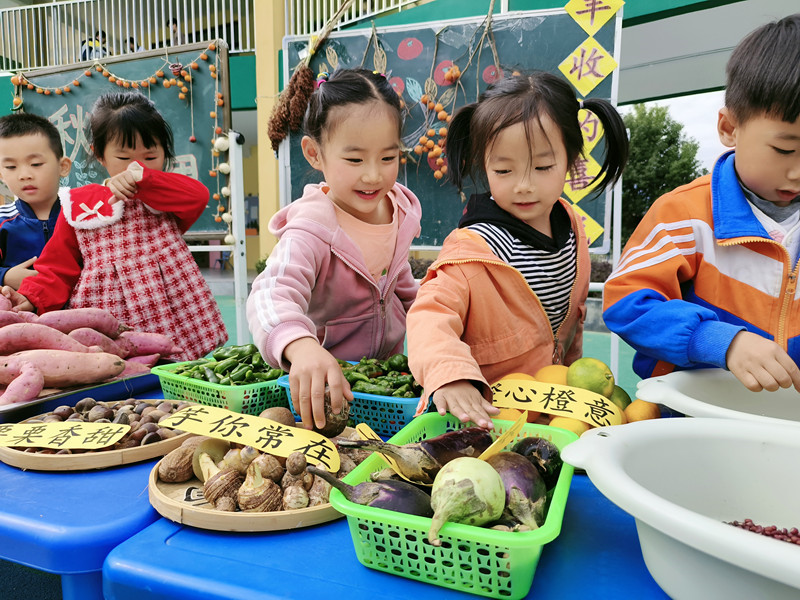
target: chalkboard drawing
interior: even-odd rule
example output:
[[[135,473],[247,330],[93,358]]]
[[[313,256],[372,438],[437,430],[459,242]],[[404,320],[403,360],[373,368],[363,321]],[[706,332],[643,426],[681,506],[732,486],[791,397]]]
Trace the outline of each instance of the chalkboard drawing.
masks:
[[[181,51],[158,56],[128,55],[96,59],[94,64],[15,74],[11,83],[15,85],[15,97],[25,100],[25,111],[48,117],[58,129],[64,146],[64,155],[72,160],[73,168],[67,186],[78,187],[103,181],[105,174],[91,153],[88,128],[88,112],[95,99],[110,87],[130,93],[142,93],[153,101],[172,126],[177,160],[175,170],[201,181],[209,188],[214,199],[189,232],[201,235],[230,233],[229,223],[219,215],[228,211],[228,200],[219,192],[227,183],[227,173],[216,176],[218,164],[222,161],[219,150],[212,148],[214,138],[222,135],[230,123],[230,112],[228,107],[227,50],[221,41],[183,46]],[[201,107],[202,120],[198,118],[197,107]]]
[[[182,174],[195,179],[199,179],[199,172],[196,155],[191,154],[182,154],[176,156],[173,165],[172,171],[178,173]]]
[[[402,60],[412,60],[418,57],[423,51],[424,47],[421,41],[414,37],[410,37],[401,41],[397,49],[397,56]]]
[[[335,53],[339,68],[380,68],[405,104],[400,181],[415,191],[423,206],[422,231],[417,249],[436,249],[457,223],[464,206],[456,190],[447,183],[448,165],[446,144],[448,121],[459,107],[474,102],[487,86],[501,78],[535,70],[558,73],[571,82],[582,97],[612,98],[612,76],[618,60],[609,50],[615,49],[615,18],[623,0],[569,0],[569,12],[519,11],[476,18],[420,23],[411,32],[405,25],[333,32],[308,63],[316,73],[324,62],[327,71],[334,72],[330,53]],[[605,244],[603,223],[610,224],[610,209],[604,193],[586,186],[582,178],[591,173],[596,161],[587,161],[585,174],[576,174],[573,182],[565,181],[564,197],[579,203],[587,222],[587,233],[592,240]],[[291,134],[286,150],[290,153],[282,173],[282,206],[291,201],[306,184],[319,182],[319,178],[308,170],[300,149],[300,134]],[[586,158],[603,150],[603,132],[595,116],[585,111],[579,115]],[[284,42],[288,66],[308,57],[309,37],[299,36]],[[477,182],[466,194],[479,192]],[[595,27],[589,33],[585,26]]]

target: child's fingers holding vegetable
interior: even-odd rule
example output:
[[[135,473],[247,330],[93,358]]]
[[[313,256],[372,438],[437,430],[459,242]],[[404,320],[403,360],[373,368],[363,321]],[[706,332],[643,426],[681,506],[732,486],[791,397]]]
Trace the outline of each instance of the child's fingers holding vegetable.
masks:
[[[290,391],[295,410],[300,415],[303,426],[308,429],[312,429],[315,422],[324,425],[324,401],[325,387],[332,360],[336,369],[341,370],[334,358],[319,343],[315,338],[305,337],[294,341],[287,345],[284,351],[284,357],[291,365],[289,373]]]

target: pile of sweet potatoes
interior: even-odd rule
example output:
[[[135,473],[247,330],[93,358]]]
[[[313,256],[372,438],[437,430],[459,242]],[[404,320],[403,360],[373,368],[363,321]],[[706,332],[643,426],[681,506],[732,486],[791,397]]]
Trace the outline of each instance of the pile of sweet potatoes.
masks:
[[[0,385],[6,386],[0,395],[0,405],[23,402],[34,399],[46,388],[65,388],[98,383],[111,379],[147,372],[161,357],[181,352],[172,339],[162,334],[132,331],[107,311],[97,308],[68,309],[46,313],[40,316],[27,312],[14,312],[4,308],[0,299]]]

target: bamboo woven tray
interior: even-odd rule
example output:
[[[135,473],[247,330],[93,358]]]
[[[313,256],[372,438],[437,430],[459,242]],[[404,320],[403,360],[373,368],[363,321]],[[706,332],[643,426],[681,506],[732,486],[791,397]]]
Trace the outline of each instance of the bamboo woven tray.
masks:
[[[192,434],[184,433],[171,438],[147,445],[124,449],[110,450],[100,450],[78,454],[66,454],[62,455],[30,453],[6,447],[0,447],[0,461],[17,468],[24,469],[46,471],[71,471],[92,470],[118,466],[140,462],[163,456],[182,444]],[[164,400],[153,400],[150,402],[159,403]],[[102,402],[101,404],[113,404],[113,402]]]
[[[150,503],[162,516],[177,523],[210,530],[236,532],[258,532],[284,530],[306,527],[332,521],[343,516],[329,504],[294,510],[256,513],[248,512],[226,512],[213,509],[202,495],[202,482],[195,478],[183,483],[169,483],[161,481],[158,476],[159,461],[151,471],[148,486]]]

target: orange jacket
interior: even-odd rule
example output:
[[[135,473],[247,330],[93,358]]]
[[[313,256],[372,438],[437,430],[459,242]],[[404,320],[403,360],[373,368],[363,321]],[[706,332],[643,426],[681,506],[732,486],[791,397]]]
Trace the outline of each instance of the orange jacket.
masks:
[[[568,208],[576,241],[578,260],[576,279],[572,289],[568,314],[554,336],[547,316],[537,296],[533,293],[521,273],[498,258],[479,234],[466,229],[457,229],[449,234],[435,263],[431,265],[407,317],[407,335],[409,366],[415,378],[425,387],[417,413],[426,409],[430,395],[445,384],[460,380],[481,381],[484,397],[491,400],[490,384],[508,374],[519,372],[533,374],[541,367],[555,363],[570,364],[582,355],[582,338],[590,273],[590,262],[586,235],[574,212]]]

